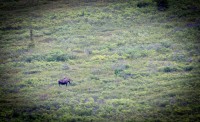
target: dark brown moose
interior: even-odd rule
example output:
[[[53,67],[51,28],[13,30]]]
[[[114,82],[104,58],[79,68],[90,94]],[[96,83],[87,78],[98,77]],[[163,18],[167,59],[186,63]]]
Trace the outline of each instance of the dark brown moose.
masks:
[[[59,86],[62,85],[66,85],[66,87],[69,82],[69,85],[72,80],[68,78],[65,77],[65,78],[59,80],[58,82]]]

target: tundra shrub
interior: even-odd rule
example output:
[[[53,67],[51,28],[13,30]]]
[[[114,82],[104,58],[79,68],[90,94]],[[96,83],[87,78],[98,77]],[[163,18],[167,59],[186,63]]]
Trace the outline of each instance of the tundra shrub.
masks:
[[[27,57],[26,56],[24,60],[26,60],[24,61],[31,63],[29,62],[36,61],[42,61],[53,62],[53,61],[57,62],[62,61],[66,61],[70,59],[76,59],[76,56],[64,53],[65,52],[59,51],[53,51],[53,52],[42,55],[34,55]]]
[[[163,67],[165,68],[161,69],[161,71],[166,72],[175,72],[179,70],[178,68],[174,67]]]
[[[77,56],[67,54],[61,51],[57,51],[53,52],[49,54],[48,53],[45,57],[45,60],[49,62],[54,61],[58,61],[56,62],[62,61],[66,61],[70,59],[75,59],[76,57]]]
[[[183,68],[185,72],[186,70],[187,72],[193,70],[194,67],[192,66],[187,66]]]

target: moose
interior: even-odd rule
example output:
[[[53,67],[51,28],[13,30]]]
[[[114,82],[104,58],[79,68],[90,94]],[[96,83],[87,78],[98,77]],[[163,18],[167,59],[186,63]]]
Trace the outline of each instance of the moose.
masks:
[[[64,77],[64,78],[59,80],[58,82],[59,86],[62,85],[66,85],[67,87],[68,82],[70,85],[72,80],[70,78]]]

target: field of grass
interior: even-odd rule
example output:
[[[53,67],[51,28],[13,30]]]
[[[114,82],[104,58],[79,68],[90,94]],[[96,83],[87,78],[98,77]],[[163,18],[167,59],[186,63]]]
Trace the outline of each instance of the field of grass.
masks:
[[[200,4],[199,0],[195,2],[191,0],[176,0],[178,1],[169,0],[169,8],[164,11],[159,11],[156,6],[156,3],[151,0],[142,0],[147,6],[137,7],[141,0],[134,0],[102,2],[76,2],[78,1],[65,2],[68,0],[46,2],[43,0],[39,5],[28,7],[21,6],[11,9],[11,3],[16,6],[17,3],[10,2],[0,3],[0,122],[16,122],[20,121],[31,122],[47,122],[51,121],[70,122],[102,122],[107,121],[112,122],[138,122],[142,121],[163,122],[173,121],[180,122],[194,122],[200,121],[200,42]],[[69,86],[59,86],[57,81],[65,76],[73,80]],[[30,40],[30,31],[32,28],[33,40]]]

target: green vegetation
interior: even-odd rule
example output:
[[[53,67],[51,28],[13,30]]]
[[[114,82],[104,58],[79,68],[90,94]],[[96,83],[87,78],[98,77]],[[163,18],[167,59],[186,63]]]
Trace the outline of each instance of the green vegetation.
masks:
[[[0,122],[7,122],[5,121],[14,122],[20,121],[31,122],[57,121],[74,122],[100,122],[108,121],[119,122],[124,121],[129,122],[150,121],[163,122],[167,121],[188,122],[200,121],[200,51],[199,47],[200,15],[200,1],[170,0],[145,0],[107,1],[89,2],[65,0],[48,1],[42,0],[33,6],[25,7],[22,1],[9,0],[11,2],[1,2],[0,7]],[[59,86],[57,81],[65,76],[67,76],[73,80],[69,86]],[[32,41],[30,35],[30,29],[32,29]],[[162,1],[161,8],[158,7]]]

